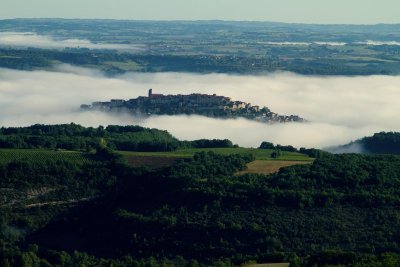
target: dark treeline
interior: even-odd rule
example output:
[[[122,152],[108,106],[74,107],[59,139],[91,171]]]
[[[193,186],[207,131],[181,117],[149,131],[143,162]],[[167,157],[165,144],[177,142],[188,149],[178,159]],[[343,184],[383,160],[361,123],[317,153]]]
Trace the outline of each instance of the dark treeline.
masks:
[[[316,160],[313,164],[289,167],[269,176],[256,174],[234,175],[254,157],[234,155],[223,156],[212,153],[200,153],[163,170],[153,171],[132,168],[124,165],[108,150],[104,150],[96,157],[105,162],[105,176],[115,177],[99,198],[82,203],[58,213],[44,226],[29,231],[25,239],[12,238],[11,229],[19,229],[15,219],[15,213],[3,217],[3,251],[0,257],[11,266],[24,262],[34,261],[43,264],[26,266],[47,266],[91,262],[89,266],[101,265],[110,266],[160,266],[167,262],[176,266],[218,265],[238,265],[247,261],[268,262],[291,262],[293,266],[397,266],[400,262],[400,235],[399,231],[400,213],[400,158],[396,156],[328,155]],[[34,219],[31,213],[22,212],[18,216]],[[46,215],[47,209],[43,208],[37,211]],[[112,258],[120,260],[104,260],[100,258]],[[32,184],[44,182],[34,180]]]
[[[90,127],[85,127],[72,123],[71,124],[53,125],[42,125],[38,124],[27,127],[20,127],[0,128],[0,148],[36,148],[59,149],[89,151],[98,147],[100,143],[112,149],[131,151],[172,151],[181,148],[203,148],[230,147],[234,146],[230,140],[221,140],[215,139],[211,140],[203,139],[192,141],[179,141],[166,131],[145,128],[138,126],[118,126],[112,125],[105,127],[100,126],[96,128]]]
[[[278,144],[279,145],[274,145],[274,144],[270,142],[265,141],[260,144],[259,149],[278,149],[282,151],[294,152],[298,152],[297,148],[294,147],[290,145],[286,145],[286,146]]]
[[[358,141],[357,143],[361,144],[367,153],[384,154],[400,154],[400,133],[396,132],[383,132],[379,133],[375,133],[372,137],[365,137]]]
[[[335,153],[349,153],[353,152],[371,154],[400,154],[400,132],[381,132],[379,133],[375,133],[373,136],[365,137],[345,145],[334,147],[327,148],[328,151]]]
[[[139,151],[169,151],[174,150],[179,146],[179,141],[167,132],[155,129],[149,129],[138,126],[108,126],[105,128],[101,126],[96,128],[90,127],[85,127],[71,123],[72,124],[54,125],[35,125],[28,127],[0,128],[0,147],[5,148],[45,148],[49,149],[88,150],[96,148],[100,142],[113,149]]]
[[[259,149],[270,149],[274,150],[271,155],[274,158],[279,158],[280,154],[281,151],[292,152],[299,152],[303,154],[305,154],[313,158],[318,158],[325,157],[323,156],[330,154],[326,152],[319,149],[311,148],[306,148],[302,147],[298,149],[290,145],[282,145],[278,144],[276,145],[270,142],[264,141],[260,144]]]
[[[194,148],[230,148],[237,147],[237,145],[234,145],[231,140],[225,139],[197,139],[199,140],[189,141],[182,141],[181,143],[181,147]]]

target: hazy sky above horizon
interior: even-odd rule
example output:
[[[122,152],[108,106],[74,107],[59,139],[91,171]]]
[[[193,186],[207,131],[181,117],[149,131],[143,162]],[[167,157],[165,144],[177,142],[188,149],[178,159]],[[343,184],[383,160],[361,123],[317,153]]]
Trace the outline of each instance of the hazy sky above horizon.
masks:
[[[1,0],[0,19],[17,18],[95,18],[118,19],[147,20],[243,20],[309,23],[336,24],[365,24],[388,23],[400,23],[400,17],[397,12],[400,8],[400,0],[305,0],[301,1],[297,0],[189,0],[117,0],[113,1],[103,0]]]

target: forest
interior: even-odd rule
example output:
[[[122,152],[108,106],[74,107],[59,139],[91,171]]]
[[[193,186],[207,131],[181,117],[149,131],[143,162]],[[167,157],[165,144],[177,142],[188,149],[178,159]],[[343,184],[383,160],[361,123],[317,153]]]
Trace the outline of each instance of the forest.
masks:
[[[12,160],[0,162],[0,266],[235,266],[254,263],[288,262],[292,266],[400,266],[400,157],[396,155],[348,154],[332,154],[325,152],[311,164],[291,166],[269,175],[257,174],[235,174],[246,168],[246,164],[254,160],[254,155],[248,154],[219,155],[213,152],[200,152],[192,157],[178,160],[171,166],[159,169],[137,167],[127,164],[121,154],[115,153],[116,139],[126,135],[126,139],[140,140],[145,135],[155,143],[168,140],[180,143],[166,132],[134,126],[115,126],[88,128],[73,124],[53,126],[42,125],[20,128],[2,128],[0,137],[5,139],[13,137],[21,139],[20,151],[40,147],[30,140],[35,136],[36,142],[53,144],[42,148],[55,149],[65,142],[90,144],[96,142],[87,153],[87,161],[82,161],[67,157],[48,158],[44,160]],[[197,140],[193,145],[203,147],[220,145],[232,147],[232,142],[220,140]],[[87,151],[85,145],[70,146],[70,148]],[[291,146],[272,146],[276,149],[293,150]],[[260,145],[261,149],[272,148],[267,141]],[[319,150],[303,150],[312,153]]]
[[[110,125],[105,128],[101,126],[96,128],[90,127],[86,128],[77,124],[71,123],[72,124],[48,125],[42,125],[38,124],[27,127],[18,127],[0,128],[0,148],[7,148],[28,149],[39,148],[63,150],[68,150],[89,151],[95,149],[102,142],[110,149],[129,151],[172,151],[178,148],[201,148],[224,147],[234,147],[233,143],[229,140],[220,140],[216,139],[212,140],[208,140],[202,139],[190,141],[180,141],[166,131],[145,128],[138,126],[122,126]]]

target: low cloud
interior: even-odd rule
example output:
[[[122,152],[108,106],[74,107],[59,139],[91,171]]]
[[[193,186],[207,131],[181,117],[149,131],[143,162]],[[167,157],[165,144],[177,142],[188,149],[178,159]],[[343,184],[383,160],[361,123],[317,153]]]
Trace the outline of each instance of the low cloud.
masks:
[[[364,44],[374,46],[380,46],[384,45],[395,46],[400,46],[400,42],[396,41],[380,41],[368,40],[364,42],[358,42],[358,44]]]
[[[79,48],[96,49],[117,50],[127,52],[137,52],[145,49],[145,45],[127,44],[99,43],[94,43],[88,40],[84,39],[58,39],[50,36],[40,35],[34,33],[26,32],[0,32],[0,46],[4,47],[19,48],[26,48],[30,47],[34,48],[51,49]]]
[[[316,45],[337,46],[344,46],[350,44],[356,44],[372,46],[380,46],[384,45],[395,46],[400,46],[400,42],[396,41],[383,41],[367,40],[365,41],[361,41],[352,43],[351,41],[350,43],[344,42],[331,42],[323,41],[303,42],[291,42],[287,41],[281,42],[265,42],[265,44],[279,46],[307,46]]]
[[[368,152],[364,147],[363,145],[357,142],[353,142],[342,146],[332,147],[328,147],[324,149],[328,151],[336,154],[351,153],[368,153]]]
[[[100,72],[94,70],[62,65],[55,72],[39,71],[30,72],[0,69],[0,126],[24,126],[36,123],[68,123],[73,122],[88,126],[115,124],[127,125],[134,124],[167,130],[180,139],[217,138],[228,138],[243,146],[257,146],[263,141],[309,147],[325,147],[347,143],[352,140],[381,131],[400,131],[398,101],[400,97],[400,77],[396,76],[329,77],[296,75],[291,73],[277,73],[260,76],[249,76],[218,74],[201,75],[184,73],[130,73],[112,78],[106,77]],[[267,106],[273,111],[284,115],[296,114],[308,119],[310,123],[264,124],[243,119],[230,119],[224,120],[207,118],[199,116],[157,116],[145,119],[128,114],[109,114],[98,112],[80,112],[79,107],[81,103],[89,104],[94,101],[106,101],[117,98],[128,99],[146,95],[149,88],[153,88],[153,93],[174,94],[205,93],[229,96],[233,99],[246,101],[256,105]]]
[[[265,42],[265,44],[281,46],[309,46],[314,44],[319,45],[338,46],[343,46],[347,44],[346,42],[327,42],[323,41],[307,42],[290,42],[286,41],[284,42]]]

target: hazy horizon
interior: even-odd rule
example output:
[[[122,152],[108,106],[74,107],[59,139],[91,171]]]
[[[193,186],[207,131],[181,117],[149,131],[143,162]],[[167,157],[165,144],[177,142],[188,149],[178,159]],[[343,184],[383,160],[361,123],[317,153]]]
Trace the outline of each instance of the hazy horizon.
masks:
[[[378,2],[374,0],[328,1],[310,0],[306,1],[288,0],[253,0],[244,2],[239,0],[220,0],[216,1],[206,0],[202,1],[188,0],[175,0],[167,1],[157,0],[137,1],[121,0],[117,3],[108,1],[82,0],[59,1],[45,0],[32,1],[24,0],[3,0],[2,7],[0,11],[0,19],[23,18],[59,18],[82,19],[111,19],[134,20],[214,20],[237,21],[257,21],[316,24],[400,24],[400,19],[397,13],[400,8],[400,2],[393,0],[383,0]]]
[[[266,23],[289,24],[309,25],[330,26],[336,26],[334,25],[343,26],[365,26],[388,25],[399,25],[400,21],[396,22],[392,22],[384,23],[386,22],[364,23],[318,23],[296,22],[277,21],[267,20],[252,20],[216,19],[163,19],[160,20],[156,19],[129,19],[107,18],[80,18],[58,17],[16,17],[12,18],[0,18],[0,21],[9,20],[44,20],[99,20],[122,21],[133,21],[156,22],[230,22],[237,23],[235,22],[253,23]]]

